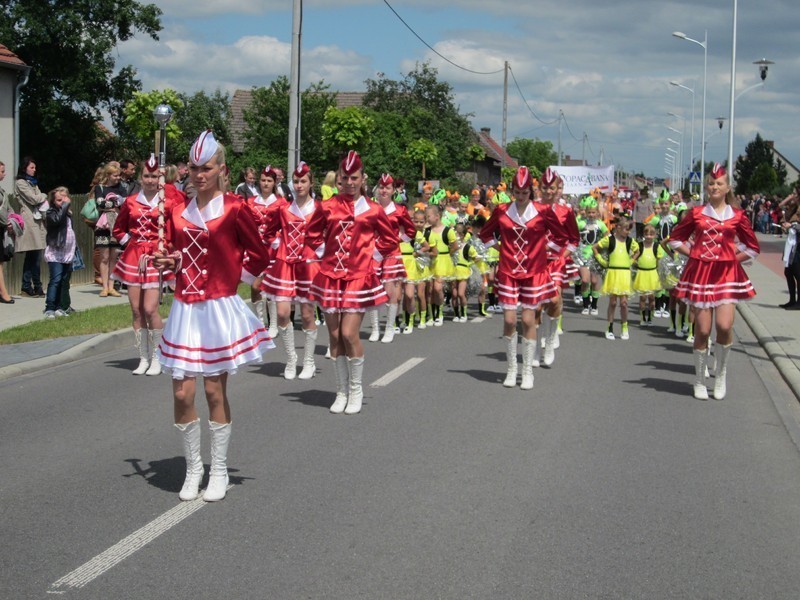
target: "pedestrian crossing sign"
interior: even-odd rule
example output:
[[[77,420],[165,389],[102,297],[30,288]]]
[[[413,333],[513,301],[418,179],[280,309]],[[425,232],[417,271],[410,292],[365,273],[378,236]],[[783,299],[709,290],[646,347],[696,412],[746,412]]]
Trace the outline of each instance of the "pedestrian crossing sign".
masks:
[[[690,184],[700,184],[701,182],[700,172],[695,171],[691,171],[693,172],[690,172],[689,181]]]

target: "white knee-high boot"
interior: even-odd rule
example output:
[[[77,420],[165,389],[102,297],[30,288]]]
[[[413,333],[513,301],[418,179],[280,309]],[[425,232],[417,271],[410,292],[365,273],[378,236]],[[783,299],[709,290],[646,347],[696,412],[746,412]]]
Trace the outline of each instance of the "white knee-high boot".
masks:
[[[198,419],[186,424],[174,423],[175,427],[180,433],[182,441],[186,463],[186,471],[185,480],[179,494],[179,498],[184,501],[188,501],[196,499],[199,495],[199,488],[204,472],[201,456],[201,431],[200,420]]]
[[[255,313],[261,323],[264,324],[265,322],[265,299],[259,299],[259,300],[251,302],[253,306],[254,313]]]
[[[724,345],[718,343],[715,348],[716,367],[714,391],[714,399],[719,400],[725,399],[726,394],[726,381],[727,363],[732,344]]]
[[[370,320],[371,332],[369,338],[369,342],[376,342],[380,339],[379,318],[378,308],[375,308],[368,311]]]
[[[339,414],[343,413],[348,403],[349,387],[349,372],[347,358],[345,355],[335,356],[334,362],[335,372],[335,377],[337,388],[336,398],[333,404],[330,408],[330,413]]]
[[[301,372],[298,376],[299,379],[304,380],[311,379],[315,374],[316,369],[314,355],[318,332],[317,328],[312,330],[302,330],[305,335],[303,365]]]
[[[384,334],[381,340],[382,343],[392,343],[395,333],[395,321],[398,311],[398,305],[394,303],[388,305],[386,322],[385,327]]]
[[[505,337],[502,339],[506,340],[507,372],[506,377],[503,383],[503,386],[508,387],[515,387],[518,370],[517,355],[517,334],[516,332],[510,337]]]
[[[219,501],[225,497],[229,480],[227,468],[227,457],[231,431],[231,423],[224,424],[208,421],[211,435],[211,461],[209,483],[202,498],[207,502]]]
[[[349,374],[349,395],[347,405],[345,409],[345,414],[352,415],[361,412],[363,398],[362,377],[363,373],[364,357],[362,357],[347,358],[347,362]]]
[[[533,339],[529,340],[524,338],[522,340],[522,368],[520,389],[527,390],[534,388],[533,361],[536,350],[537,339]]]
[[[549,366],[553,364],[555,357],[555,344],[558,336],[557,327],[557,321],[558,320],[545,315],[547,325],[543,324],[545,328],[545,343],[543,361],[544,365]]]
[[[278,336],[278,327],[277,304],[275,301],[269,300],[267,302],[267,310],[269,319],[268,334],[273,339]]]
[[[705,372],[708,355],[706,349],[700,350],[695,349],[693,352],[695,368],[695,373],[696,379],[693,387],[694,391],[694,398],[701,400],[709,400],[708,392],[705,381]]]
[[[146,375],[151,376],[159,375],[161,372],[161,366],[157,355],[157,351],[162,337],[163,329],[154,329],[152,330],[148,330],[148,335],[151,354],[149,367],[146,372]]]
[[[278,327],[279,334],[284,344],[287,357],[287,361],[284,372],[285,379],[290,380],[295,379],[296,375],[297,361],[298,357],[295,348],[294,329],[291,323],[286,327]]]
[[[143,330],[141,329],[134,329],[135,343],[137,349],[138,349],[140,361],[138,367],[131,372],[135,375],[141,375],[145,374],[149,367],[150,363],[149,337],[147,334],[147,330]]]

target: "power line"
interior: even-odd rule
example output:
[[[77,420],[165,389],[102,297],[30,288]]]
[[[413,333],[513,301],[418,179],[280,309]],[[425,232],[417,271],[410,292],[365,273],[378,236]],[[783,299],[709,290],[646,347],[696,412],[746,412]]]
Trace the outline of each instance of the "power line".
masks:
[[[558,122],[558,118],[552,121],[545,121],[540,118],[533,110],[530,106],[523,93],[516,79],[512,69],[511,69],[510,65],[508,67],[515,85],[525,105],[536,120],[545,125],[550,125],[554,124]]]
[[[450,64],[464,71],[480,75],[491,75],[503,72],[504,69],[499,69],[495,71],[487,72],[481,72],[470,69],[457,64],[440,53],[424,40],[397,12],[389,3],[387,0],[383,0],[385,4],[415,37],[434,53]]]
[[[571,130],[565,116],[562,111],[562,117],[569,133],[573,139],[577,142],[582,141],[582,140],[576,137]]]

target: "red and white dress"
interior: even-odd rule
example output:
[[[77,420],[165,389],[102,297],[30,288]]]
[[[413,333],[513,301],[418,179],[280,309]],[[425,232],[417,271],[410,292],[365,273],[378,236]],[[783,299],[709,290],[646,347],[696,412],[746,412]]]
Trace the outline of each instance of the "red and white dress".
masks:
[[[577,266],[572,259],[571,255],[577,248],[580,241],[580,236],[574,212],[569,205],[558,203],[550,205],[561,225],[563,230],[568,235],[565,239],[555,240],[552,232],[548,236],[547,253],[548,257],[548,269],[553,280],[560,288],[568,288],[575,280],[580,278]],[[566,256],[562,255],[562,249],[566,246],[569,252]]]
[[[397,250],[399,238],[384,210],[380,205],[368,201],[362,196],[355,200],[350,196],[339,194],[322,203],[311,218],[306,233],[306,244],[322,258],[320,269],[313,282],[310,296],[327,312],[361,312],[387,302],[388,297],[375,271],[374,261],[379,261]]]
[[[128,197],[123,203],[117,216],[112,235],[125,248],[119,258],[110,278],[130,286],[139,286],[143,289],[157,289],[159,285],[159,271],[152,266],[152,261],[141,260],[143,256],[152,256],[158,248],[158,196],[154,197],[152,201],[148,201],[142,192]],[[175,189],[165,188],[165,209],[174,202],[182,202],[186,195]],[[163,283],[175,281],[175,275],[172,271],[164,270],[162,278]]]
[[[267,231],[269,224],[274,222],[278,211],[288,203],[283,197],[276,196],[273,192],[267,199],[259,195],[250,197],[247,202],[252,210],[258,225],[259,234],[263,242],[268,248],[268,253],[270,261],[274,260],[275,252],[279,243],[279,239],[275,233],[267,235]],[[245,263],[249,260],[246,254],[245,259]]]
[[[488,248],[496,244],[495,233],[499,234],[500,254],[494,285],[500,305],[506,310],[515,310],[520,307],[527,309],[535,309],[558,296],[558,289],[549,272],[546,249],[549,231],[552,238],[550,242],[558,250],[557,240],[569,239],[567,232],[550,206],[531,202],[522,214],[518,212],[517,203],[513,202],[496,206],[490,218],[480,231],[479,237]]]
[[[261,361],[262,353],[275,347],[264,326],[238,295],[237,290],[240,281],[253,282],[256,274],[264,270],[268,259],[265,245],[261,242],[253,212],[245,202],[233,194],[218,195],[201,210],[194,199],[172,204],[166,214],[167,240],[170,250],[180,252],[174,301],[158,348],[160,363],[171,372],[174,379],[235,373],[240,365]],[[246,270],[242,267],[245,250],[251,258]]]
[[[409,214],[407,207],[390,202],[386,207],[382,207],[390,221],[393,229],[399,236],[399,240],[407,243],[413,240],[416,234],[416,230]],[[377,264],[377,274],[381,282],[406,281],[407,274],[403,259],[402,252],[398,241],[396,249],[388,255],[384,256],[383,260]]]
[[[738,252],[744,252],[755,259],[760,252],[760,247],[749,220],[744,211],[727,205],[720,215],[708,204],[703,207],[695,207],[687,211],[680,223],[672,230],[669,243],[673,249],[691,241],[691,249],[688,262],[673,292],[676,298],[699,308],[711,308],[728,303],[736,303],[740,300],[747,300],[755,296],[755,291],[741,264],[735,257]]]
[[[306,229],[309,221],[318,210],[321,203],[310,198],[302,208],[293,200],[290,204],[284,200],[282,205],[274,214],[271,222],[266,225],[265,234],[266,239],[279,239],[274,259],[264,272],[261,289],[270,300],[282,302],[313,302],[310,291],[313,280],[319,270],[319,257],[305,245]]]

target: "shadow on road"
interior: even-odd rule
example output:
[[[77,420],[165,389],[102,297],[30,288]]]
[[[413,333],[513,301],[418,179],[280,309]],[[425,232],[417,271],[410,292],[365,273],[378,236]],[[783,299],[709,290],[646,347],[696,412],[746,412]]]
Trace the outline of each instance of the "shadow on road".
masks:
[[[461,370],[449,369],[448,373],[457,373],[469,375],[474,379],[490,383],[498,383],[503,381],[505,374],[495,371],[473,370]],[[505,358],[504,354],[502,358]]]
[[[281,394],[281,397],[288,398],[290,402],[300,403],[310,406],[329,408],[334,403],[335,395],[331,390],[299,390]],[[365,400],[364,405],[368,405]],[[367,388],[363,389],[366,393]]]
[[[104,365],[110,367],[115,368],[127,371],[132,371],[138,367],[139,363],[139,358],[122,359],[105,361]]]
[[[626,383],[637,385],[646,389],[651,389],[655,391],[674,394],[682,396],[692,397],[691,381],[676,381],[671,379],[653,378],[642,378],[637,380],[621,380]],[[653,395],[647,395],[643,398],[653,399],[658,397]]]
[[[144,467],[142,459],[134,458],[124,460],[131,465],[134,472],[121,475],[126,478],[141,477],[150,485],[167,492],[178,493],[182,487],[186,470],[184,457],[177,456],[172,458],[148,462]],[[238,469],[228,469],[230,483],[234,485],[240,485],[246,480],[255,478],[232,475],[239,472]],[[204,467],[205,472],[201,488],[207,487],[209,466],[207,463]]]
[[[653,360],[652,360],[635,364],[638,366],[649,366],[658,370],[676,373],[684,373],[690,375],[694,373],[694,365],[687,363],[682,363],[668,362]]]

